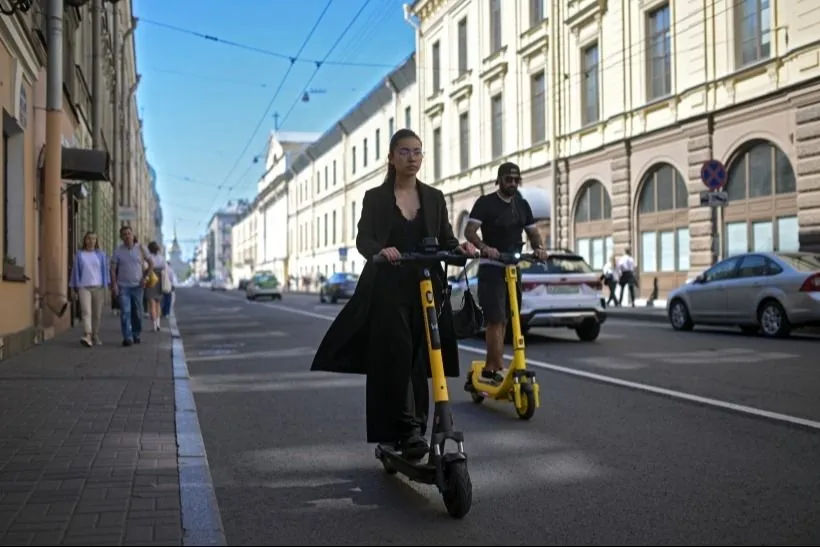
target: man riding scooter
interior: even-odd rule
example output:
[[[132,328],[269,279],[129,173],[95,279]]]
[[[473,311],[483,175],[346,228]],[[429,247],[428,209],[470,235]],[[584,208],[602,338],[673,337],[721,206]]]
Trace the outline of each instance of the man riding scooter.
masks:
[[[508,162],[499,166],[496,183],[499,187],[496,192],[479,197],[473,206],[465,232],[465,238],[479,249],[484,257],[480,261],[478,272],[478,300],[484,314],[486,325],[486,362],[482,375],[482,380],[496,385],[502,382],[504,339],[509,310],[508,292],[505,282],[505,265],[498,260],[501,253],[515,253],[521,250],[521,231],[525,230],[537,260],[547,260],[547,253],[542,244],[530,205],[517,190],[522,180],[519,167],[513,163]],[[477,236],[480,227],[482,238]]]

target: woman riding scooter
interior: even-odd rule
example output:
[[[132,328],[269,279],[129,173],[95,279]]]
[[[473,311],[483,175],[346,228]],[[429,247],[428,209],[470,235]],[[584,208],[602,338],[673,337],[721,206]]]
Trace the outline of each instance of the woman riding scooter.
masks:
[[[420,460],[429,451],[425,435],[428,422],[430,369],[427,356],[424,324],[418,286],[418,267],[398,264],[400,253],[416,251],[423,238],[436,237],[442,251],[459,249],[468,254],[476,254],[475,246],[466,242],[460,245],[453,233],[443,192],[416,180],[423,156],[421,140],[410,129],[401,129],[393,136],[389,144],[388,171],[383,184],[367,191],[364,196],[356,241],[357,251],[368,260],[362,272],[354,294],[331,325],[317,350],[310,370],[366,375],[367,443],[395,444],[405,458]],[[432,274],[437,299],[442,301],[439,321],[445,374],[449,377],[459,377],[458,347],[452,326],[452,311],[446,298],[437,298],[444,293],[447,276],[440,266]],[[377,254],[383,255],[388,263],[376,264],[369,259]]]

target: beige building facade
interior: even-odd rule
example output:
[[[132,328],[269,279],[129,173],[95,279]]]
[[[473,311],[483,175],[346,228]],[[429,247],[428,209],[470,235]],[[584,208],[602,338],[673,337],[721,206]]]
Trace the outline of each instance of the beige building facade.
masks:
[[[648,296],[656,278],[661,296],[724,256],[749,250],[820,249],[820,11],[806,1],[635,1],[581,0],[507,3],[496,0],[419,0],[410,8],[418,18],[419,89],[427,154],[426,175],[450,195],[453,220],[459,227],[476,196],[491,190],[498,163],[515,160],[525,173],[525,185],[541,187],[552,196],[551,244],[577,250],[597,269],[608,258],[630,247],[638,265],[641,295]],[[729,205],[714,211],[700,204],[701,165],[712,158],[727,166]],[[439,153],[444,163],[435,175],[431,171],[429,147],[438,140],[448,145]]]

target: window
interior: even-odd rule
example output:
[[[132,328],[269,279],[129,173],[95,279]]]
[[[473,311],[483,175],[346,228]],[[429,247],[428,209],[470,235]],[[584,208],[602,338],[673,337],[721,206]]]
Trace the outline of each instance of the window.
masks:
[[[754,143],[731,165],[728,175],[728,182],[725,189],[729,195],[730,202],[741,201],[747,199],[768,197],[774,194],[792,193],[796,191],[796,178],[788,157],[776,146],[766,141],[759,141]]]
[[[410,108],[409,106],[405,108],[405,127],[407,128],[411,128],[412,124],[411,111],[411,106]]]
[[[599,53],[598,44],[596,43],[585,48],[582,53],[582,119],[582,124],[586,125],[598,122],[600,115],[599,108],[599,81],[598,77],[599,65]]]
[[[376,129],[375,132],[375,159],[378,160],[380,159],[380,129]]]
[[[534,26],[541,22],[544,18],[544,0],[530,0],[530,27]]]
[[[337,214],[335,210],[332,213],[332,243],[335,245],[337,242]]]
[[[611,219],[611,201],[608,192],[600,182],[594,181],[586,186],[582,191],[578,201],[575,217],[575,223],[591,222]]]
[[[325,188],[327,191],[329,180],[328,171],[329,173],[328,167],[329,166],[325,165],[324,172]]]
[[[351,234],[350,239],[356,238],[357,233],[357,218],[356,201],[351,202]]]
[[[638,206],[639,213],[643,214],[656,213],[669,210],[688,209],[688,191],[683,177],[678,170],[668,164],[660,164],[649,172],[643,181]]]
[[[356,173],[357,153],[356,146],[352,146],[352,160],[351,164],[352,172],[354,175]]]
[[[321,178],[321,171],[317,171],[315,177],[316,175],[317,188],[317,192],[319,189]],[[325,190],[327,190],[327,180],[325,180]]]
[[[546,139],[546,113],[545,90],[545,75],[543,70],[532,77],[531,82],[531,134],[532,144],[540,143]]]
[[[336,164],[336,160],[333,160],[333,185],[335,186],[337,182],[337,175]]]
[[[16,120],[3,111],[3,178],[2,185],[3,203],[2,272],[5,279],[17,281],[25,281],[26,242],[25,213],[26,209],[24,167],[24,134]]]
[[[612,236],[600,236],[602,237],[584,238],[580,238],[576,240],[576,253],[582,257],[594,270],[601,270],[610,257],[614,256],[614,244]]]
[[[324,244],[326,247],[329,243],[328,238],[328,215],[326,212],[324,215]]]
[[[670,17],[670,8],[667,4],[654,10],[648,14],[648,26],[647,30],[648,46],[647,58],[648,92],[648,99],[656,99],[671,94],[671,40]]]
[[[724,231],[724,252],[727,257],[748,252],[767,252],[772,251],[789,252],[799,250],[798,229],[798,221],[796,216],[785,216],[771,220],[741,221],[727,222]]]
[[[393,117],[390,117],[388,123],[388,139],[392,138],[392,137],[395,132],[395,122]]]
[[[469,112],[460,113],[459,120],[459,141],[460,163],[460,170],[465,171],[469,169],[470,163],[470,150],[469,152],[470,140]]]
[[[434,181],[440,180],[442,176],[442,143],[441,128],[438,127],[433,130],[433,177]]]
[[[736,60],[738,68],[769,58],[771,53],[771,19],[770,0],[739,0],[734,2],[736,43]]]
[[[711,282],[724,280],[736,277],[739,258],[735,257],[736,258],[729,258],[715,265],[704,273],[704,280],[707,282]]]
[[[491,157],[494,159],[503,155],[503,107],[502,94],[499,93],[491,98]]]
[[[367,167],[368,157],[368,142],[367,138],[364,138],[363,141],[362,157],[362,161],[363,167]]]
[[[490,54],[494,53],[500,50],[502,46],[501,9],[501,0],[490,0],[490,16],[489,20],[490,30]]]
[[[441,88],[440,73],[440,42],[436,41],[432,46],[432,51],[431,55],[432,59],[432,95],[434,96],[439,93]]]
[[[465,17],[459,21],[457,30],[458,40],[458,75],[461,76],[469,70],[468,59],[468,47],[467,18]]]

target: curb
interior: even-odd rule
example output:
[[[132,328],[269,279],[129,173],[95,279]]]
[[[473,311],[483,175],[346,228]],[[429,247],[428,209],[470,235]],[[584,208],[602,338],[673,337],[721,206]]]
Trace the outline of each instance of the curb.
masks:
[[[612,309],[607,309],[607,320],[613,320],[624,319],[655,323],[668,323],[668,318],[666,313],[660,313],[656,312],[621,309],[616,311]]]
[[[176,430],[182,518],[183,538],[182,544],[186,546],[227,546],[226,539],[199,423],[181,336],[179,332],[175,315],[172,310],[169,321],[172,344],[173,376],[174,380]]]

